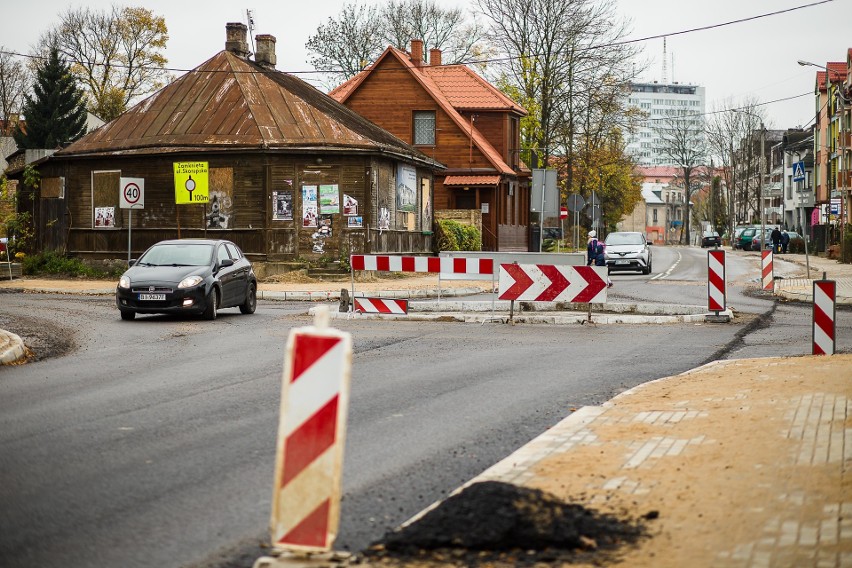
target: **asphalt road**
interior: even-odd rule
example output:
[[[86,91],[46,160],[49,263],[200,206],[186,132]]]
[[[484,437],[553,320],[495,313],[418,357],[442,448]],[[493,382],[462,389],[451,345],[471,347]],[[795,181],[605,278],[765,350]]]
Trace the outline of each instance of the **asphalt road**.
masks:
[[[215,322],[155,316],[122,323],[111,299],[7,293],[0,298],[0,321],[5,328],[50,329],[69,345],[67,354],[0,371],[0,566],[55,564],[66,566],[251,566],[267,536],[284,343],[291,327],[308,324],[305,305],[263,302],[252,317],[224,309]],[[808,307],[792,305],[777,309],[774,301],[736,289],[731,294],[751,312],[731,325],[549,326],[336,320],[335,325],[352,333],[355,350],[345,463],[342,522],[336,548],[358,550],[547,429],[579,406],[599,404],[636,384],[690,369],[715,357],[809,353],[809,337],[799,337]],[[655,249],[655,275],[614,275],[616,293],[647,299],[702,304],[707,292],[691,273],[706,257],[706,250]],[[839,328],[838,349],[851,349],[852,329]],[[750,272],[738,258],[730,258],[731,271]],[[772,314],[781,317],[784,328],[773,325]],[[678,260],[677,268],[654,281]]]

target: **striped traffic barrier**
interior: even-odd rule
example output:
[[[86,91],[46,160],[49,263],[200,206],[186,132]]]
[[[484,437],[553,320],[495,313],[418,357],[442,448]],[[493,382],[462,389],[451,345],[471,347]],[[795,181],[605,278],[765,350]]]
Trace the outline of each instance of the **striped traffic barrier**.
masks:
[[[314,326],[294,329],[289,335],[284,365],[271,520],[271,541],[276,549],[284,551],[319,552],[329,550],[337,534],[339,525],[342,467],[352,354],[351,334],[327,327],[328,311],[327,306],[319,306]]]
[[[708,252],[708,311],[720,312],[726,310],[726,277],[725,250],[712,250]]]
[[[420,257],[410,256],[369,255],[350,255],[350,265],[353,271],[413,272],[424,273],[480,274],[494,274],[494,264],[493,259],[487,258]]]
[[[829,280],[813,281],[813,310],[812,355],[831,355],[835,353],[836,341],[836,282]]]
[[[362,313],[397,314],[404,315],[408,315],[408,300],[402,299],[372,298],[366,297],[358,297],[354,299],[354,311]]]
[[[762,290],[773,291],[774,287],[774,276],[773,253],[771,250],[762,250]]]

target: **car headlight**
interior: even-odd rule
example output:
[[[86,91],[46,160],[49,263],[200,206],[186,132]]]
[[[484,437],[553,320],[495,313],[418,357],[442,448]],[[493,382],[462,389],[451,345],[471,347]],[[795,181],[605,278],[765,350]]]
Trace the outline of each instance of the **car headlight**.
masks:
[[[190,288],[199,285],[203,280],[202,276],[194,275],[186,278],[181,281],[178,286],[179,289]]]
[[[129,289],[130,287],[130,278],[124,275],[120,277],[118,285],[119,288]]]

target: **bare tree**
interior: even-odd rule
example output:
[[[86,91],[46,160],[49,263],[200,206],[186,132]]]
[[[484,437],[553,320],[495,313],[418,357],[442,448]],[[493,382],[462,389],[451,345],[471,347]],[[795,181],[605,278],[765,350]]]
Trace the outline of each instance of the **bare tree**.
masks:
[[[314,68],[327,72],[339,72],[336,82],[340,82],[340,78],[348,79],[354,76],[377,57],[386,46],[383,37],[379,32],[381,25],[377,10],[373,7],[346,3],[337,17],[329,17],[326,23],[317,29],[317,33],[309,38],[306,47],[311,55],[310,61]]]
[[[167,61],[162,52],[169,37],[164,18],[145,8],[113,6],[109,11],[100,11],[89,8],[70,8],[61,14],[59,23],[43,35],[40,41],[42,51],[54,45],[63,57],[72,63],[72,71],[87,92],[89,111],[108,122],[125,110],[131,101],[161,88],[169,78],[165,66]]]
[[[9,123],[10,118],[21,113],[24,93],[27,89],[29,75],[26,66],[0,45],[0,117],[4,121],[3,128],[0,128],[0,135],[9,136],[15,125]]]
[[[671,163],[680,169],[684,186],[685,198],[687,213],[684,220],[684,231],[681,235],[681,241],[685,234],[688,245],[690,241],[690,199],[694,190],[693,183],[696,179],[697,170],[706,163],[707,151],[707,144],[704,131],[703,116],[685,111],[680,114],[673,116],[662,122],[656,129],[660,141],[657,151]]]
[[[424,41],[424,57],[427,62],[430,48],[442,49],[442,62],[446,64],[462,63],[481,55],[486,49],[482,42],[484,30],[474,17],[469,17],[459,8],[444,9],[437,5],[434,0],[388,0],[385,4],[375,7],[354,3],[345,4],[338,16],[329,18],[306,43],[312,65],[317,69],[334,75],[327,83],[336,84],[352,77],[377,58],[388,45],[407,50],[412,39],[419,39]]]

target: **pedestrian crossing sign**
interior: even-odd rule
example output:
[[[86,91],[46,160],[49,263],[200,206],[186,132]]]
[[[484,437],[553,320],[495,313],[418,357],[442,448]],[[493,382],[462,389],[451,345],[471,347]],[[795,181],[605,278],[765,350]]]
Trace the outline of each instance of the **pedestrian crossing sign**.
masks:
[[[792,178],[794,182],[805,181],[805,173],[804,162],[801,161],[793,163],[793,174]]]

